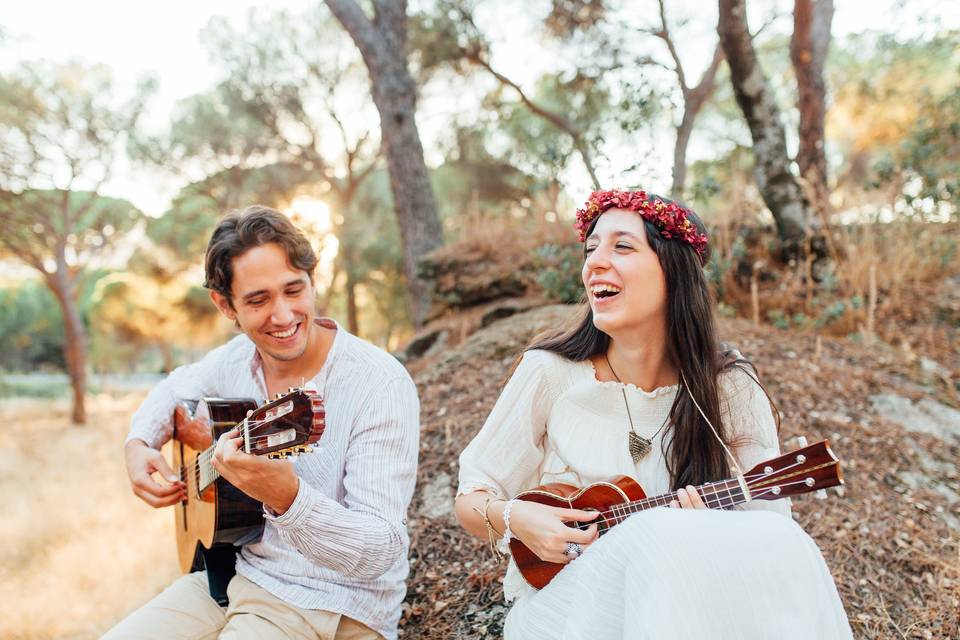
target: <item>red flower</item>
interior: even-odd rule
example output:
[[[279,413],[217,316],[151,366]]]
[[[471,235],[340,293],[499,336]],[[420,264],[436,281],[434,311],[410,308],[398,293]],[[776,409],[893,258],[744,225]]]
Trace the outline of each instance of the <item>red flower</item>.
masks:
[[[675,239],[690,245],[704,263],[708,240],[706,235],[699,232],[695,224],[688,219],[689,210],[673,202],[667,203],[658,198],[651,201],[645,191],[624,191],[614,190],[592,192],[583,208],[577,211],[574,227],[578,232],[580,241],[585,242],[587,231],[594,220],[607,210],[614,208],[638,212],[645,220],[654,224],[664,238]]]

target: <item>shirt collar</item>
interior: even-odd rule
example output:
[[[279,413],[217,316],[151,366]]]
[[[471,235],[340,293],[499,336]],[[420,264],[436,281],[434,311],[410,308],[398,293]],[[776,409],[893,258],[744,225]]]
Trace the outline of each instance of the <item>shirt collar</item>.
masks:
[[[333,363],[343,348],[343,344],[346,339],[344,329],[331,317],[315,317],[313,323],[324,328],[336,330],[335,336],[324,362],[321,368],[311,380],[323,397],[324,387]],[[258,350],[254,347],[249,366],[250,373],[265,399],[268,393],[262,368],[262,359]]]

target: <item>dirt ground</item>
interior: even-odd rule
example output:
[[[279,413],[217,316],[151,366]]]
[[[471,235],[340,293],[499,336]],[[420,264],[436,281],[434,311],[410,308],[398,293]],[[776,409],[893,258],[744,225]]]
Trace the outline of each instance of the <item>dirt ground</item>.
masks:
[[[823,501],[807,495],[794,500],[794,515],[819,544],[835,577],[857,638],[957,638],[960,607],[960,477],[956,464],[960,450],[960,424],[954,423],[956,372],[940,370],[910,354],[880,345],[869,349],[850,342],[790,333],[741,321],[723,321],[720,334],[758,364],[760,374],[783,414],[781,440],[789,449],[801,433],[811,441],[827,437],[843,464],[846,485]],[[129,417],[142,395],[94,396],[90,402],[90,425],[70,427],[66,401],[11,400],[0,408],[6,427],[0,431],[0,485],[6,509],[0,530],[7,551],[0,558],[0,597],[5,604],[0,629],[2,638],[95,638],[131,609],[148,599],[177,575],[171,512],[151,510],[130,494],[120,453]],[[501,583],[502,569],[483,546],[457,528],[451,510],[459,453],[480,426],[495,401],[513,359],[534,333],[557,324],[571,310],[562,307],[546,307],[495,322],[458,346],[410,365],[421,394],[423,429],[418,489],[411,507],[411,573],[401,628],[403,638],[499,638],[504,613]],[[902,415],[916,417],[904,427]]]

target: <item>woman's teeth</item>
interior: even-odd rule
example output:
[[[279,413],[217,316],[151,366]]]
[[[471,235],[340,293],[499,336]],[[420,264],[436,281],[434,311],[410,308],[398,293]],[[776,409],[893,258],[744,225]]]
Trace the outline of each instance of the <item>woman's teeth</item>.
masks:
[[[620,288],[613,285],[603,284],[598,285],[593,285],[590,290],[594,297],[601,298],[607,297],[618,294],[621,290]]]

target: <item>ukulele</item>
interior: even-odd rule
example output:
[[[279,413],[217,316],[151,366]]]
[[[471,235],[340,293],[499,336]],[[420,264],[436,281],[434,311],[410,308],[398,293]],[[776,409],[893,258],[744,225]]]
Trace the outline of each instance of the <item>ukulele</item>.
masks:
[[[292,388],[259,408],[253,399],[204,398],[210,417],[210,428],[214,444],[200,452],[176,439],[178,427],[186,429],[186,422],[197,422],[189,413],[197,406],[180,406],[174,413],[173,465],[186,487],[186,499],[175,505],[176,535],[180,567],[184,573],[201,570],[207,571],[211,596],[222,605],[227,604],[226,587],[235,572],[235,556],[241,545],[259,541],[264,527],[262,503],[248,496],[222,478],[211,463],[217,439],[224,433],[238,426],[243,440],[242,450],[250,454],[281,458],[308,452],[321,437],[325,427],[325,414],[322,400],[314,390]]]
[[[843,484],[839,461],[830,450],[828,441],[824,440],[757,465],[741,477],[701,485],[696,488],[708,508],[728,509],[753,500],[774,500],[815,491]],[[650,508],[667,505],[677,498],[676,491],[649,498],[637,482],[626,476],[617,476],[609,481],[592,484],[584,488],[562,483],[547,484],[519,494],[516,499],[557,507],[601,512],[591,523],[567,522],[567,526],[584,528],[595,521],[598,526],[598,534],[602,535],[631,515]],[[543,588],[566,564],[543,561],[517,538],[511,538],[509,544],[513,558],[526,581],[537,589]]]

